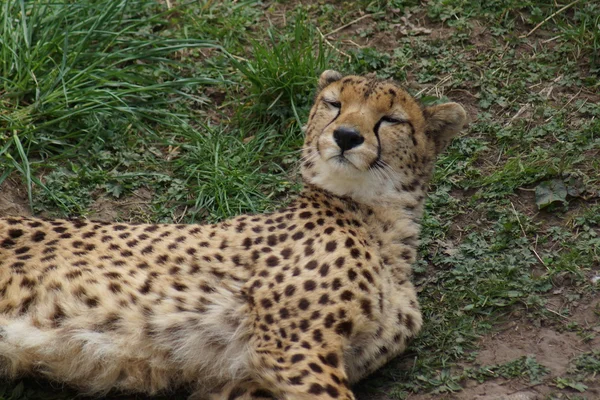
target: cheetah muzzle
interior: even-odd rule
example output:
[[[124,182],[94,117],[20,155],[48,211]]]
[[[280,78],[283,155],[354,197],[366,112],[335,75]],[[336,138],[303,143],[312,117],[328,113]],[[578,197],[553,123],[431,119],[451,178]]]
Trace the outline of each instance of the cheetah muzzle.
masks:
[[[325,71],[319,79],[319,92],[308,119],[301,169],[305,188],[289,206],[272,214],[244,215],[213,225],[112,224],[82,220],[48,220],[8,216],[0,221],[0,373],[12,378],[21,374],[42,374],[53,380],[68,383],[88,393],[101,394],[113,389],[153,393],[181,386],[192,387],[197,399],[354,399],[350,386],[402,352],[421,327],[422,319],[410,274],[415,258],[425,192],[437,156],[465,124],[465,111],[456,102],[424,108],[395,83]]]

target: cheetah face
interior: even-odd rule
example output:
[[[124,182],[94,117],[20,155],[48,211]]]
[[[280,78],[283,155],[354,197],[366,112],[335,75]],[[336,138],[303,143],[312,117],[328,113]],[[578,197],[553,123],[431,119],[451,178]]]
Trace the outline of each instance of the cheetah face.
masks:
[[[363,202],[381,201],[404,193],[421,191],[429,179],[436,155],[440,153],[466,122],[466,113],[460,105],[451,103],[425,108],[421,108],[411,96],[393,82],[358,76],[343,76],[337,72],[328,70],[321,75],[319,83],[320,89],[310,115],[306,130],[306,137],[303,158],[303,178],[309,182],[339,195],[352,197]]]

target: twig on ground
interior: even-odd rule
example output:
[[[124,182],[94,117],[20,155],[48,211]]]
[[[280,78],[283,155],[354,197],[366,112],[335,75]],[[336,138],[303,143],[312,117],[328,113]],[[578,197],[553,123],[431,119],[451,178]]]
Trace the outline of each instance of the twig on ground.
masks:
[[[327,37],[332,35],[366,18],[375,16],[381,14],[383,14],[383,12],[376,12],[378,13],[368,14],[364,15],[346,24],[339,27],[328,33],[323,36]]]
[[[554,314],[564,319],[569,320],[569,318],[551,309],[547,307],[545,308],[548,312],[549,311]]]
[[[537,252],[532,246],[531,249],[532,251],[536,257],[544,267],[548,270],[549,270],[549,268],[542,259]]]
[[[357,43],[352,40],[348,39],[345,40],[342,41],[345,42],[346,42],[351,44],[357,47],[362,49],[362,48],[366,47]]]
[[[513,211],[514,214],[517,219],[519,225],[523,234],[524,238],[528,239],[527,238],[527,235],[522,224],[518,215],[518,213],[514,205],[511,200],[511,204]]]
[[[513,117],[507,122],[505,126],[508,126],[512,124],[515,119],[516,119],[524,113],[530,106],[530,105],[531,104],[527,103],[521,107]]]
[[[331,43],[327,40],[326,35],[323,35],[319,28],[317,28],[317,31],[321,37],[325,44],[332,48],[333,50],[339,53],[348,58],[349,61],[351,61],[352,57],[347,53],[337,48]]]
[[[525,35],[522,35],[518,37],[522,39],[528,37],[532,34],[543,25],[553,18],[557,15],[571,7],[577,3],[578,3],[582,0],[575,0],[556,11],[534,27],[534,28]]]
[[[453,78],[452,74],[449,74],[445,76],[438,82],[435,85],[424,88],[418,92],[415,96],[417,99],[420,95],[424,93],[424,92],[429,93],[433,90],[435,90],[437,94],[439,88]]]

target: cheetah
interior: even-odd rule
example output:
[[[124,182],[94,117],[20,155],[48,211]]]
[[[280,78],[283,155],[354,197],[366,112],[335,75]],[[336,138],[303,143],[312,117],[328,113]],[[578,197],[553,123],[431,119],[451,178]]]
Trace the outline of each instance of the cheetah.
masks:
[[[329,69],[320,75],[318,93],[306,124],[301,171],[304,188],[296,199],[278,212],[259,215],[242,215],[213,225],[133,224],[72,220],[7,217],[0,219],[0,375],[10,378],[34,373],[96,395],[113,389],[151,394],[179,387],[189,388],[194,399],[257,399],[302,400],[355,399],[349,387],[403,351],[422,326],[422,319],[411,277],[411,264],[415,262],[424,198],[435,160],[466,122],[465,109],[455,102],[423,108],[396,83],[362,76],[345,76]]]

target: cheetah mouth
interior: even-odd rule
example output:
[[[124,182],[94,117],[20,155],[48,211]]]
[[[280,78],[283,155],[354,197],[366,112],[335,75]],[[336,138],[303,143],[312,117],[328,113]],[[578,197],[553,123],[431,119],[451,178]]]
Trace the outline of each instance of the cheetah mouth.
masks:
[[[350,166],[356,169],[359,169],[353,162],[343,155],[343,153],[339,153],[328,158],[327,161],[330,162],[334,163],[338,165],[346,166]]]

